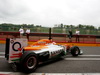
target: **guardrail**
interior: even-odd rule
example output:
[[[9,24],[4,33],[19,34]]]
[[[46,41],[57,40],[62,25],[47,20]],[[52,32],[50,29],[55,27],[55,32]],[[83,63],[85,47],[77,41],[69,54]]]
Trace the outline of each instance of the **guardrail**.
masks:
[[[100,43],[100,36],[94,35],[79,35],[79,42],[82,43]],[[29,37],[29,41],[36,41],[41,39],[45,39],[49,38],[49,34],[47,33],[30,33]],[[5,40],[7,38],[20,38],[20,33],[18,32],[0,32],[0,40]],[[53,41],[60,42],[65,42],[63,43],[68,42],[69,39],[67,34],[64,34],[52,33],[52,37]],[[72,39],[73,40],[71,41],[76,43],[76,35],[73,35]],[[26,38],[26,35],[24,35],[23,38]]]

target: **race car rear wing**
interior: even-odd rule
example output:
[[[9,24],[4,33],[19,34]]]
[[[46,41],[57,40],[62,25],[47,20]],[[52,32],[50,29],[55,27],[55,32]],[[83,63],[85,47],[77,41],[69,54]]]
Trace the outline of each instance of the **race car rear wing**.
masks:
[[[22,54],[23,47],[27,46],[28,44],[28,40],[24,38],[17,38],[11,39],[13,38],[7,38],[6,40],[5,53],[5,57],[8,61],[10,63],[17,62],[20,58]]]

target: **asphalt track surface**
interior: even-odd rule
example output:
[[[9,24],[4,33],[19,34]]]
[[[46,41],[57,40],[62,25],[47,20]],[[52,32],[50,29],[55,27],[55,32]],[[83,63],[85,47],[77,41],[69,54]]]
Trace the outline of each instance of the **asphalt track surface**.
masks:
[[[84,53],[82,53],[84,54],[77,57],[73,57],[70,55],[68,55],[61,59],[50,62],[44,63],[46,64],[39,65],[37,69],[34,73],[99,73],[100,75],[100,47],[80,47],[78,48],[82,49]],[[0,44],[0,72],[14,72],[11,67],[8,63],[4,57],[5,45],[6,44]],[[17,71],[17,73],[20,73],[20,71]]]

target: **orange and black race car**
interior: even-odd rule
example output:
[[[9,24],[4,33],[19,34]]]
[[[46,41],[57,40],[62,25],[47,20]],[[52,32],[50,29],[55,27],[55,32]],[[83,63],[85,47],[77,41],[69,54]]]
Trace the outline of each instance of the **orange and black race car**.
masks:
[[[78,46],[72,46],[67,44],[63,45],[58,45],[54,42],[53,42],[51,38],[49,39],[43,39],[33,43],[34,44],[28,45],[28,43],[27,39],[22,38],[8,39],[10,38],[6,39],[6,46],[5,53],[5,57],[8,61],[8,63],[12,64],[13,71],[14,70],[16,71],[18,66],[20,66],[24,72],[32,72],[36,70],[38,65],[49,60],[53,60],[59,58],[60,58],[67,55],[69,53],[70,53],[74,56],[78,56],[78,55],[83,53],[79,48]]]

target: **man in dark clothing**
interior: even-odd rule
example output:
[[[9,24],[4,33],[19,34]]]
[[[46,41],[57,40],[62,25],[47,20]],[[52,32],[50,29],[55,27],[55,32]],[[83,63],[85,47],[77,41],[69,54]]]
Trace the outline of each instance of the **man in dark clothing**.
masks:
[[[68,33],[69,41],[67,42],[72,42],[72,35],[73,35],[71,30],[67,31],[70,33]]]

